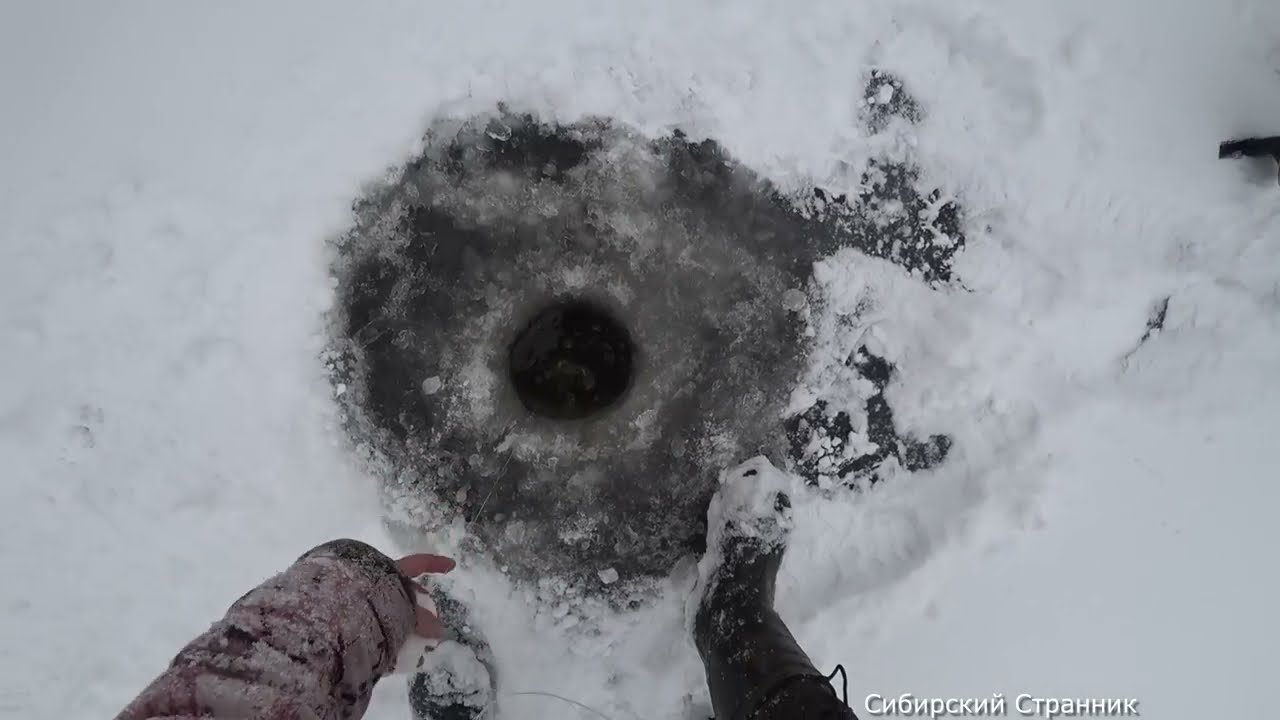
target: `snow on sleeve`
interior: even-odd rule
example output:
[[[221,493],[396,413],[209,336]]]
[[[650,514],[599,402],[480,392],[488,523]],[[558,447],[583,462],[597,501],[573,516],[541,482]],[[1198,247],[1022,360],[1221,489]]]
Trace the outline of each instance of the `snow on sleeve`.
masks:
[[[397,653],[415,624],[413,603],[394,563],[368,545],[344,539],[322,545],[302,557],[284,572],[262,583],[238,600],[219,621],[181,650],[170,666],[117,716],[117,720],[199,717],[216,719],[361,718],[377,681],[392,669]]]

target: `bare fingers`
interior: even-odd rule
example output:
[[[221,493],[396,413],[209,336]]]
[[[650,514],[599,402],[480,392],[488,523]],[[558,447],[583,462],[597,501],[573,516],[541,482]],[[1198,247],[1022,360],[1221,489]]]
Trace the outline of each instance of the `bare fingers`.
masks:
[[[415,635],[431,640],[439,640],[444,638],[445,628],[436,614],[436,609],[430,599],[426,584],[415,579],[423,575],[448,573],[456,567],[456,561],[446,557],[430,554],[413,554],[400,559],[397,563],[397,567],[419,592],[415,602]]]
[[[397,565],[401,573],[412,579],[425,574],[443,574],[452,571],[456,566],[456,562],[448,557],[430,554],[416,554],[406,556],[397,561]]]

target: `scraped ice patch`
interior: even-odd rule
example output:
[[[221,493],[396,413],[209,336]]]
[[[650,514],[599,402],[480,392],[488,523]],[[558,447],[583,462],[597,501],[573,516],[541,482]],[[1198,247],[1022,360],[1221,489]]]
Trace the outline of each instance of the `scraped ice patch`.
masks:
[[[758,452],[807,464],[809,442],[797,443],[790,424],[799,413],[810,432],[823,433],[823,406],[786,407],[813,349],[813,322],[825,311],[809,307],[815,262],[838,250],[854,248],[901,263],[918,283],[943,284],[961,241],[940,250],[932,240],[939,231],[959,237],[957,204],[917,189],[919,172],[887,159],[868,167],[878,178],[854,194],[835,196],[817,188],[791,195],[708,139],[696,140],[678,131],[652,138],[609,118],[591,118],[567,125],[503,111],[464,119],[441,118],[430,127],[422,152],[357,203],[355,227],[336,244],[340,302],[334,316],[334,381],[350,388],[339,398],[347,428],[397,498],[417,494],[431,509],[403,530],[429,537],[461,518],[479,550],[524,583],[552,575],[619,599],[663,576],[681,559],[703,548],[705,513],[717,470]],[[836,436],[844,461],[870,474],[890,457],[911,457],[910,470],[937,465],[946,455],[945,445],[924,453],[899,443],[882,392],[872,413],[876,432],[867,442]],[[602,566],[618,572],[616,583],[594,577]],[[830,474],[842,481],[850,470],[842,466]],[[821,362],[846,362],[820,351]]]

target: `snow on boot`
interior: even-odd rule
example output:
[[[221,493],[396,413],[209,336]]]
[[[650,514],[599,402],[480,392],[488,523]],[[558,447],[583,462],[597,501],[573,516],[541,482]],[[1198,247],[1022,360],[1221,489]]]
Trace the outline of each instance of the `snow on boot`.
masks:
[[[438,616],[446,629],[446,637],[439,645],[420,656],[409,683],[409,699],[416,720],[490,720],[495,713],[496,679],[492,654],[487,642],[471,622],[467,608],[460,602],[439,588],[432,588],[430,595]]]
[[[790,479],[760,456],[724,473],[709,511],[708,551],[700,563],[693,627],[694,640],[705,667],[712,704],[717,720],[829,720],[854,718],[846,703],[838,699],[826,676],[818,672],[773,608],[776,579],[792,526],[789,495]]]
[[[410,702],[417,720],[477,720],[491,716],[493,693],[492,677],[474,649],[455,641],[444,641],[438,647],[425,655],[422,669],[414,676],[410,686]]]
[[[757,457],[721,474],[719,488],[711,501],[708,513],[707,551],[699,564],[699,585],[694,594],[700,605],[695,621],[705,614],[704,607],[710,599],[731,595],[743,597],[747,604],[772,608],[776,575],[792,526],[789,495],[789,478],[775,468],[764,457]]]

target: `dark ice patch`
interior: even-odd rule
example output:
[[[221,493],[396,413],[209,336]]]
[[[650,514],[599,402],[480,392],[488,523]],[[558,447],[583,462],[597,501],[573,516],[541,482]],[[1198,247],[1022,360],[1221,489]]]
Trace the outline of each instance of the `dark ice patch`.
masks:
[[[735,160],[715,140],[693,140],[679,132],[653,140],[604,118],[560,126],[507,113],[432,128],[423,154],[407,163],[401,176],[356,204],[356,227],[338,244],[339,311],[330,363],[349,433],[370,452],[386,481],[447,509],[446,515],[465,520],[486,551],[519,580],[560,579],[591,593],[623,593],[663,574],[702,541],[706,507],[720,468],[756,454],[789,459],[809,478],[817,458],[797,449],[797,433],[851,433],[850,417],[827,416],[825,400],[784,423],[777,419],[807,359],[801,319],[781,298],[806,290],[814,261],[838,249],[853,248],[897,263],[931,283],[949,279],[951,258],[963,245],[958,208],[935,190],[918,190],[919,174],[912,167],[883,161],[868,166],[858,193],[846,196],[818,189],[793,197]],[[541,312],[566,301],[588,303],[618,320],[634,348],[627,391],[589,413],[537,413],[512,385],[512,346]],[[875,478],[875,470],[890,456],[909,469],[928,467],[944,458],[950,441],[940,435],[922,442],[898,437],[883,389],[893,376],[890,364],[864,352],[849,361],[879,389],[865,407],[873,451],[841,462],[840,479]],[[539,372],[591,398],[603,365],[581,361],[577,347],[560,347]],[[554,336],[591,342],[589,329]]]
[[[1171,296],[1166,296],[1158,301],[1153,307],[1144,332],[1140,340],[1140,344],[1147,341],[1156,334],[1163,330],[1167,317]]]
[[[861,432],[856,431],[849,413],[845,411],[830,412],[828,401],[820,400],[801,414],[788,418],[785,423],[791,457],[795,470],[808,481],[816,483],[823,479],[833,480],[852,487],[872,485],[880,480],[879,469],[887,459],[892,458],[910,472],[935,466],[944,460],[951,446],[951,439],[944,435],[933,435],[923,441],[901,435],[895,427],[892,410],[885,396],[885,391],[893,377],[894,369],[886,360],[861,347],[845,363],[874,385],[875,391],[864,402],[865,417]],[[850,454],[846,449],[855,443],[860,446],[870,443],[872,450]]]
[[[911,165],[874,159],[862,174],[857,196],[835,195],[818,187],[801,199],[802,211],[816,218],[826,243],[823,248],[832,251],[844,247],[856,248],[868,255],[887,260],[931,282],[950,281],[952,260],[965,243],[958,204],[937,189],[920,190],[919,170]]]
[[[905,89],[902,81],[893,74],[881,69],[874,69],[869,74],[863,94],[863,105],[862,120],[873,134],[886,130],[894,118],[900,118],[910,123],[917,123],[924,117],[918,102]]]

